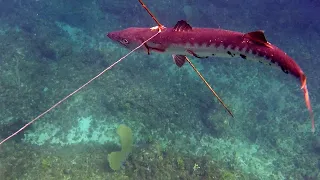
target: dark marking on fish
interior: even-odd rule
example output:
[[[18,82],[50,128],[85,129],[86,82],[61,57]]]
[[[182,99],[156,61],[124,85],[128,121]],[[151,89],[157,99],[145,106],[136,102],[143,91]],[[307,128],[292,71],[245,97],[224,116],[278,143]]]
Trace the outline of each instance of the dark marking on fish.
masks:
[[[288,70],[282,67],[281,66],[281,70],[285,73],[288,74],[290,72]]]
[[[236,56],[234,55],[236,54],[233,54],[229,51],[227,51],[227,55],[228,54],[232,57]]]
[[[246,55],[240,54],[240,56],[242,59],[246,59],[248,57],[244,56]]]
[[[201,59],[210,58],[207,56],[200,56],[191,50],[188,50],[186,51],[195,57]]]

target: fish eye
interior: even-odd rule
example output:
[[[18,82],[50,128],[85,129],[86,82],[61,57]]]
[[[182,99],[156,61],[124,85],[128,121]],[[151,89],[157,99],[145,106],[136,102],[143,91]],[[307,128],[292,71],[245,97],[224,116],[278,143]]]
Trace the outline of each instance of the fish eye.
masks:
[[[123,44],[128,44],[130,42],[126,39],[123,39],[119,41]]]

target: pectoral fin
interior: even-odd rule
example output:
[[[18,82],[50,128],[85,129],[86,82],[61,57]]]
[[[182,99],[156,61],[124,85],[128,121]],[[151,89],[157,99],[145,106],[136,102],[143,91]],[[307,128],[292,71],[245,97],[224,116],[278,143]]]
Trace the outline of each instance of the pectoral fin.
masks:
[[[173,59],[175,63],[178,67],[182,67],[186,61],[186,56],[184,55],[172,55]]]

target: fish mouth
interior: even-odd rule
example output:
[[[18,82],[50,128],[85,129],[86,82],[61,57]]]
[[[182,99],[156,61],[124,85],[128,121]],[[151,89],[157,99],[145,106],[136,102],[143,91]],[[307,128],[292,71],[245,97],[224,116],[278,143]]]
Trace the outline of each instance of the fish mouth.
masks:
[[[109,32],[111,33],[107,33],[106,36],[117,44],[118,46],[123,47],[130,49],[128,45],[121,43],[119,39],[120,39],[117,33],[115,32]]]
[[[111,39],[113,40],[113,33],[109,32],[111,33],[107,33],[106,36]]]
[[[115,32],[110,32],[105,35],[110,39],[114,41],[117,41],[118,43],[119,39],[119,34]]]

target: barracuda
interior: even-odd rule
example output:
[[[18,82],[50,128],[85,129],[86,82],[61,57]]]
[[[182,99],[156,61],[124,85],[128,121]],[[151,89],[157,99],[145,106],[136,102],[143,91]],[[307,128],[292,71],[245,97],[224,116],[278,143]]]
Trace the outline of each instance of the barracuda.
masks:
[[[315,132],[314,118],[307,88],[306,81],[306,76],[298,64],[289,56],[279,48],[267,41],[263,32],[264,31],[257,31],[246,33],[231,31],[222,29],[206,28],[193,28],[185,21],[181,20],[172,28],[162,28],[159,34],[144,44],[138,51],[145,51],[149,54],[152,52],[172,54],[174,61],[178,67],[183,66],[186,61],[186,56],[190,55],[197,58],[220,57],[227,57],[231,58],[236,57],[257,61],[272,66],[276,66],[284,72],[298,78],[301,82],[301,88],[303,91],[305,100],[310,116],[312,124],[312,131]],[[122,30],[108,33],[107,36],[114,41],[131,50],[137,47],[150,37],[155,34],[155,28],[137,28],[133,27]]]
[[[187,55],[191,55],[197,58],[206,58],[211,56],[228,57],[239,57],[246,59],[256,60],[271,65],[276,65],[284,72],[292,75],[301,80],[301,89],[303,90],[305,100],[310,116],[312,124],[312,132],[315,132],[314,118],[306,83],[306,76],[294,60],[281,50],[267,41],[262,31],[258,31],[247,33],[243,33],[221,29],[205,28],[193,28],[185,21],[180,21],[172,28],[165,28],[150,11],[143,2],[139,0],[140,3],[156,23],[158,26],[150,28],[130,28],[123,30],[110,33],[106,35],[113,40],[120,43],[131,51],[122,57],[88,81],[27,123],[22,127],[4,139],[0,141],[0,145],[6,142],[32,124],[87,86],[92,82],[114,67],[131,54],[136,51],[146,50],[149,55],[151,51],[157,52],[173,54],[174,61],[179,68],[187,61],[214,95],[233,118],[233,115],[221,99],[187,57]]]

